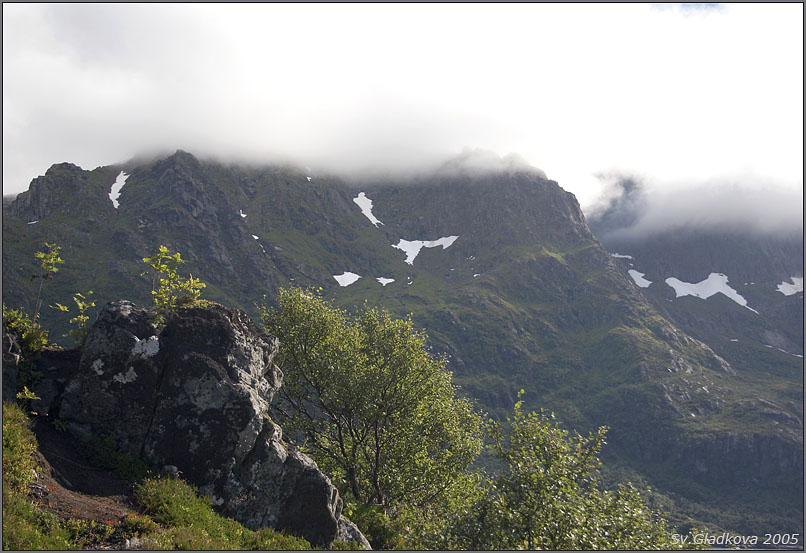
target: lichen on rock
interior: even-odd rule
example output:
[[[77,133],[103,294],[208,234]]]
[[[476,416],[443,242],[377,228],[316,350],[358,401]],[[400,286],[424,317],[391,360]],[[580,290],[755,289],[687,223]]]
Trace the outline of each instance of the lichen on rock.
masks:
[[[335,487],[310,458],[282,441],[282,429],[268,416],[271,399],[282,383],[282,373],[272,361],[278,347],[277,338],[264,334],[244,312],[217,305],[180,309],[166,315],[165,324],[158,329],[150,324],[148,312],[129,302],[108,302],[91,328],[81,358],[77,375],[65,386],[59,416],[72,432],[111,436],[121,449],[156,466],[173,466],[202,493],[211,497],[218,511],[252,528],[271,527],[304,537],[315,546],[330,547],[335,539],[346,539],[368,548],[369,544],[357,528],[341,516],[342,501]]]

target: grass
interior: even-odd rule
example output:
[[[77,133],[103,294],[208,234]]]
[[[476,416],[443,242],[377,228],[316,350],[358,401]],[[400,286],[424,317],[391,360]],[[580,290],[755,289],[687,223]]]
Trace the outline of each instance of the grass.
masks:
[[[2,544],[4,550],[67,549],[76,549],[76,543],[72,541],[68,530],[56,516],[43,510],[27,499],[28,485],[33,482],[36,468],[33,455],[38,446],[35,436],[29,427],[29,419],[21,407],[14,403],[3,403],[3,448],[2,473],[3,495],[3,533]]]
[[[174,549],[209,550],[301,550],[312,549],[311,545],[305,540],[268,529],[252,530],[245,527],[236,521],[219,515],[214,512],[209,498],[198,496],[196,489],[181,480],[169,478],[147,478],[135,487],[135,498],[138,504],[155,522],[165,526],[166,530],[158,536],[157,543],[161,546],[169,546]]]
[[[28,485],[34,481],[36,467],[33,456],[38,447],[36,438],[29,427],[30,419],[17,403],[3,403],[3,524],[2,546],[4,550],[62,550],[97,549],[102,545],[122,546],[125,540],[136,537],[148,549],[207,550],[308,550],[315,549],[306,540],[269,529],[251,530],[232,519],[222,517],[213,511],[209,498],[199,496],[195,488],[178,479],[146,477],[135,486],[135,499],[142,514],[132,514],[120,521],[110,523],[72,518],[62,519],[44,509],[28,496]],[[112,460],[132,474],[131,467],[137,465],[117,454]],[[335,543],[334,548],[344,548],[347,544]]]

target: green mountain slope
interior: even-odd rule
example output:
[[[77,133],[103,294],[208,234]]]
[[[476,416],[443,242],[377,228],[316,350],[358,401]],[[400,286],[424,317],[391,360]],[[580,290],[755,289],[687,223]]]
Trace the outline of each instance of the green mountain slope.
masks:
[[[651,483],[680,524],[688,520],[738,532],[797,531],[801,520],[802,460],[801,406],[802,376],[784,368],[762,374],[739,370],[702,341],[682,331],[631,279],[624,264],[610,256],[593,237],[574,197],[534,169],[469,173],[460,166],[402,182],[348,183],[293,167],[245,167],[201,161],[182,151],[168,158],[85,171],[66,164],[53,167],[3,212],[3,297],[8,306],[32,308],[34,253],[46,241],[61,243],[66,264],[54,280],[45,283],[44,301],[65,303],[72,292],[92,289],[100,302],[121,298],[150,302],[150,283],[141,260],[163,243],[189,260],[184,269],[209,284],[203,296],[255,312],[254,303],[283,285],[322,286],[339,305],[380,304],[398,314],[413,313],[416,324],[427,330],[435,350],[447,353],[457,384],[496,417],[510,411],[518,389],[525,388],[528,408],[551,408],[564,423],[583,431],[603,424],[611,427],[605,455],[612,476],[625,476]],[[452,241],[424,245],[409,265],[405,251],[391,247],[402,240],[427,242],[456,236]],[[373,225],[353,200],[362,191],[373,201],[373,213],[383,224]],[[120,170],[129,174],[115,210],[107,194]],[[44,322],[63,333],[67,316],[45,309]],[[361,276],[355,283],[341,287],[333,277],[348,271]],[[395,280],[381,286],[378,277]],[[756,393],[763,379],[766,393]]]

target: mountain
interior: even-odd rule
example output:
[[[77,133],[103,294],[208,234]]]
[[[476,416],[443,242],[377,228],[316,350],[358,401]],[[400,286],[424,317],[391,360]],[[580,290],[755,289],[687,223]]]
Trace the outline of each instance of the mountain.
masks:
[[[279,286],[320,286],[338,305],[380,304],[400,316],[411,313],[417,325],[426,329],[435,351],[446,353],[460,391],[478,400],[479,406],[498,417],[510,412],[518,390],[524,388],[527,407],[552,409],[566,425],[584,432],[604,424],[611,428],[605,454],[608,478],[629,478],[654,486],[653,501],[672,511],[674,522],[747,534],[802,529],[802,373],[789,364],[747,367],[708,334],[635,283],[623,258],[613,257],[593,236],[575,198],[538,170],[519,163],[486,165],[459,158],[432,172],[408,178],[349,181],[291,166],[246,166],[201,160],[180,151],[166,158],[84,170],[70,164],[55,165],[3,210],[3,302],[31,310],[35,291],[29,277],[37,270],[33,254],[47,241],[62,244],[63,269],[43,289],[44,304],[67,301],[72,293],[92,289],[98,304],[122,298],[142,303],[150,300],[150,282],[142,260],[163,244],[188,260],[184,270],[208,283],[203,296],[256,314],[255,302],[270,301]],[[56,337],[66,329],[66,315],[44,308],[43,320]],[[737,304],[736,322],[754,313]],[[677,278],[695,278],[682,271]]]
[[[640,218],[640,207],[607,211],[590,219],[591,228],[618,262],[622,264],[655,307],[677,326],[708,344],[742,374],[756,377],[758,391],[773,385],[772,375],[801,375],[803,367],[803,228],[770,232],[761,232],[739,227],[682,227],[647,233],[635,232],[632,224]]]

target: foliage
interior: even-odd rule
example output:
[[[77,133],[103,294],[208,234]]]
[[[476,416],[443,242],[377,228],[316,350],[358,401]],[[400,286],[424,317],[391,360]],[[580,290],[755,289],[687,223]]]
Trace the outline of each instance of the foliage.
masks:
[[[27,386],[24,386],[22,391],[21,391],[16,394],[16,398],[20,400],[37,400],[42,399],[28,389]]]
[[[17,390],[21,391],[26,386],[32,385],[42,375],[35,369],[34,358],[37,353],[49,345],[48,331],[41,328],[38,322],[32,322],[28,316],[21,310],[10,310],[3,302],[2,309],[3,333],[15,334],[19,337],[20,357],[17,363],[19,370],[17,381]]]
[[[3,435],[2,468],[3,506],[3,539],[2,544],[4,550],[42,549],[70,549],[69,534],[61,526],[57,517],[40,509],[26,499],[28,486],[34,480],[36,467],[33,454],[37,447],[37,441],[29,426],[29,419],[21,407],[15,403],[4,403],[2,411],[3,418],[2,427]]]
[[[115,523],[78,519],[62,519],[45,510],[27,497],[28,485],[33,482],[36,468],[33,455],[38,446],[33,432],[28,428],[30,421],[21,407],[13,403],[3,403],[3,508],[3,550],[35,550],[108,549],[109,544],[119,544],[131,537],[145,537],[143,543],[162,549],[195,549],[308,550],[313,549],[306,540],[266,529],[253,531],[232,520],[217,515],[210,506],[210,498],[199,498],[192,487],[179,480],[167,479],[144,479],[135,488],[135,497],[147,514],[132,514]]]
[[[598,482],[599,452],[604,444],[607,429],[603,427],[585,437],[562,429],[553,416],[540,412],[523,413],[522,401],[515,403],[514,414],[505,425],[491,421],[488,426],[492,441],[491,450],[507,467],[495,480],[485,501],[493,508],[487,510],[486,535],[493,540],[492,544],[475,544],[514,549],[672,549],[671,533],[664,519],[646,506],[639,492],[631,485],[621,485],[615,492],[599,490]]]
[[[159,314],[183,305],[194,305],[199,299],[202,289],[207,285],[191,275],[187,278],[180,277],[177,273],[178,266],[185,262],[179,252],[172,253],[162,244],[157,253],[152,256],[143,258],[143,262],[147,264],[152,270],[152,294],[154,298],[156,310]]]
[[[70,543],[70,536],[68,531],[62,526],[58,517],[41,509],[27,500],[24,494],[12,492],[3,486],[3,529],[2,544],[4,550],[66,550],[79,548]]]
[[[143,461],[118,450],[113,439],[108,436],[92,436],[84,441],[85,450],[92,464],[99,468],[114,471],[123,479],[133,482],[142,480],[154,471]]]
[[[350,519],[359,528],[374,550],[397,550],[406,549],[402,533],[403,529],[397,520],[393,520],[386,514],[380,506],[370,505],[354,505],[346,502],[342,513]]]
[[[400,549],[439,550],[478,549],[475,545],[483,541],[478,534],[489,532],[489,528],[479,522],[486,520],[486,502],[489,480],[485,473],[473,471],[462,474],[446,492],[435,501],[423,506],[405,506],[398,511],[395,522],[404,544]],[[494,543],[488,539],[485,543]]]
[[[35,465],[32,455],[38,446],[33,432],[28,428],[29,421],[27,416],[21,407],[15,403],[3,403],[3,417],[2,430],[3,448],[2,469],[3,487],[15,490],[24,490],[33,480]]]
[[[522,401],[515,403],[514,417],[509,419],[510,429],[506,433],[500,423],[490,423],[490,433],[494,442],[492,448],[495,455],[506,463],[508,469],[497,479],[496,488],[507,520],[502,521],[514,541],[505,545],[511,547],[524,545],[528,548],[574,549],[579,547],[576,542],[586,538],[576,534],[583,526],[585,516],[584,503],[579,501],[580,496],[595,483],[596,471],[600,464],[597,455],[604,443],[606,428],[602,428],[586,437],[575,434],[571,436],[555,422],[553,413],[550,417],[541,412],[525,414],[522,410]]]
[[[220,516],[212,510],[210,498],[198,496],[195,488],[178,479],[168,478],[147,478],[135,487],[135,499],[153,521],[165,525],[169,528],[159,539],[160,545],[178,549],[209,550],[225,549],[282,550],[302,550],[311,549],[311,545],[304,539],[290,536],[268,529],[256,531],[250,530],[234,520]]]
[[[28,412],[30,409],[30,402],[33,400],[37,400],[42,399],[26,387],[28,386],[23,386],[23,389],[16,394],[16,398],[20,406],[24,408]],[[38,414],[34,411],[29,411],[33,415]]]
[[[457,398],[443,358],[435,358],[425,346],[425,334],[414,329],[411,319],[394,319],[384,310],[365,306],[359,314],[353,317],[323,300],[318,289],[280,290],[277,308],[262,308],[262,317],[267,331],[279,337],[280,349],[276,361],[284,373],[284,383],[278,394],[277,410],[287,429],[302,436],[309,451],[346,497],[364,505],[380,505],[386,511],[394,504],[420,505],[435,500],[464,472],[481,449],[481,421],[468,400]]]
[[[410,549],[490,550],[495,549],[555,549],[576,550],[609,549],[625,550],[678,548],[664,519],[647,507],[644,497],[632,484],[621,484],[614,492],[600,489],[598,478],[598,453],[605,442],[605,427],[584,437],[560,428],[553,416],[540,412],[524,413],[518,400],[513,415],[504,423],[488,421],[489,449],[503,464],[502,469],[493,479],[484,474],[468,474],[456,492],[424,508],[403,510],[396,521]]]
[[[21,310],[8,309],[4,302],[2,308],[3,326],[9,330],[19,335],[22,341],[20,345],[22,350],[22,362],[30,359],[32,355],[40,351],[49,345],[48,336],[48,331],[41,328],[39,324],[33,321]]]
[[[35,303],[33,321],[36,321],[40,305],[40,300],[42,287],[45,280],[52,279],[54,274],[58,271],[58,265],[63,264],[64,260],[58,256],[62,247],[55,244],[45,243],[46,252],[38,251],[33,255],[40,260],[41,273],[30,276],[32,280],[37,279],[41,280],[39,286]]]
[[[76,328],[69,330],[67,334],[63,335],[72,337],[75,341],[75,346],[78,348],[82,347],[86,340],[88,331],[87,328],[89,317],[85,312],[90,308],[95,306],[94,300],[90,301],[88,297],[94,293],[90,289],[85,297],[82,293],[73,294],[73,298],[79,314],[68,321],[70,325],[76,324]],[[54,308],[63,312],[70,312],[68,307],[56,302]]]

